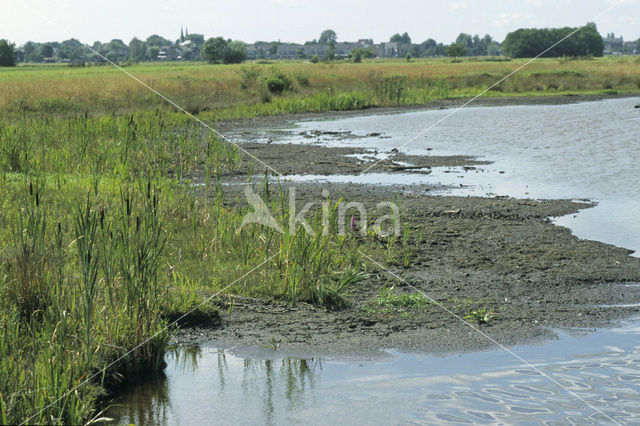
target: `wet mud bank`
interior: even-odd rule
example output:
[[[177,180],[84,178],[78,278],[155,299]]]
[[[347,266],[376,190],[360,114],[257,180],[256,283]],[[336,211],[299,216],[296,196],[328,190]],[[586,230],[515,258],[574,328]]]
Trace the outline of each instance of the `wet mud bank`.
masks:
[[[199,344],[213,340],[222,347],[259,346],[301,356],[315,354],[334,356],[375,353],[384,348],[433,353],[461,352],[493,348],[495,344],[472,329],[471,324],[502,344],[512,344],[553,339],[557,327],[603,327],[640,313],[640,259],[629,256],[631,251],[596,242],[576,239],[567,229],[554,226],[547,217],[568,214],[589,205],[567,201],[548,201],[404,195],[398,198],[402,205],[403,219],[411,228],[421,229],[424,237],[409,267],[391,264],[386,271],[368,262],[366,279],[349,290],[348,298],[352,306],[333,313],[304,303],[293,306],[274,301],[237,297],[216,299],[220,317],[216,327],[194,327],[182,329],[175,339],[181,344]],[[414,307],[380,305],[381,295],[390,288],[398,295],[415,293],[414,287],[440,303]],[[479,308],[494,313],[494,318],[484,325],[463,318]],[[333,187],[332,191],[348,199],[349,192],[361,197],[367,193],[376,202],[375,191]]]
[[[395,201],[400,207],[402,225],[411,228],[414,248],[408,267],[397,261],[386,263],[386,271],[363,257],[368,277],[348,290],[349,308],[328,312],[319,307],[301,303],[293,306],[277,301],[225,296],[215,300],[219,315],[215,323],[205,327],[185,327],[174,337],[180,344],[201,344],[212,341],[220,347],[266,347],[282,353],[303,356],[307,355],[344,356],[380,353],[385,348],[441,354],[494,348],[495,343],[472,328],[477,328],[497,342],[507,345],[553,339],[557,328],[570,327],[600,328],[620,320],[640,315],[640,259],[630,256],[631,251],[598,242],[578,239],[568,229],[553,225],[550,218],[572,214],[594,205],[587,201],[435,196],[436,185],[380,185],[295,182],[298,203],[322,200],[321,190],[329,190],[332,200],[359,201],[371,208],[381,201]],[[300,145],[263,142],[243,142],[242,147],[283,174],[283,185],[287,186],[286,175],[356,175],[381,158],[365,148],[343,148],[310,144]],[[409,156],[389,151],[390,157],[377,166],[380,173],[408,172],[428,174],[433,167],[477,168],[487,163],[463,156]],[[243,128],[242,139],[251,141],[258,129],[282,127],[290,116],[221,124],[220,129]],[[243,203],[243,173],[225,175],[227,203]],[[520,104],[530,102],[567,102],[590,100],[583,97],[547,97],[515,99],[482,99],[492,104]],[[418,303],[411,303],[402,296],[416,293],[416,289],[428,297]],[[486,323],[479,318],[481,311],[490,315]],[[253,165],[254,174],[259,175],[260,165]],[[359,137],[345,133],[334,137]]]

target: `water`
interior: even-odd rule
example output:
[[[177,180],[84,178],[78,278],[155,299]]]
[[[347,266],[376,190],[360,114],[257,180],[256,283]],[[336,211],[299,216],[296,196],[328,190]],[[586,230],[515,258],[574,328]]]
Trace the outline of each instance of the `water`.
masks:
[[[640,110],[634,108],[640,97],[563,105],[510,106],[498,107],[469,107],[463,108],[400,150],[409,154],[428,155],[469,155],[494,162],[487,166],[479,166],[481,172],[452,169],[434,169],[431,175],[411,173],[385,175],[374,168],[367,175],[318,177],[316,179],[338,182],[404,184],[442,184],[452,188],[441,192],[456,195],[505,195],[514,197],[588,199],[599,203],[596,207],[556,220],[559,225],[569,227],[578,237],[597,240],[640,251],[640,166]],[[346,119],[298,123],[295,129],[277,142],[316,143],[332,146],[365,147],[382,153],[402,145],[451,111],[446,109],[395,114],[360,116]],[[376,131],[385,137],[339,138],[329,135],[314,139],[303,138],[299,133],[313,130],[340,132],[349,131],[356,135],[366,135]],[[313,177],[292,176],[292,181],[309,180]]]
[[[640,320],[609,330],[564,330],[557,341],[537,346],[518,346],[512,350],[560,383],[564,389],[502,350],[449,356],[441,358],[385,351],[379,359],[343,362],[335,359],[296,359],[265,349],[246,353],[206,346],[193,350],[180,349],[168,355],[165,379],[139,384],[121,398],[108,415],[115,417],[118,423],[157,424],[256,424],[302,423],[306,424],[473,423],[515,423],[582,424],[611,423],[606,417],[569,393],[568,389],[622,424],[640,424]],[[517,197],[589,199],[598,202],[597,206],[566,217],[556,219],[556,223],[569,227],[578,236],[640,250],[640,228],[636,216],[640,209],[640,147],[639,143],[640,111],[632,107],[640,102],[637,98],[554,106],[471,107],[460,111],[402,150],[408,154],[471,155],[494,162],[477,170],[466,171],[456,168],[434,168],[431,174],[387,174],[374,170],[364,176],[292,176],[292,181],[311,180],[361,183],[448,186],[439,193],[459,195],[507,195]],[[451,111],[424,111],[303,123],[276,142],[317,143],[335,146],[356,146],[387,153]],[[298,134],[306,130],[349,131],[362,136],[376,131],[386,136],[351,139],[328,137],[308,140]]]
[[[619,328],[598,331],[588,330],[564,330],[557,341],[547,345],[514,347],[513,351],[562,384],[564,389],[502,350],[441,357],[414,355],[388,351],[383,359],[358,362],[326,359],[299,359],[280,356],[277,352],[265,349],[246,358],[233,352],[207,346],[193,350],[181,349],[169,355],[165,379],[138,385],[117,402],[125,407],[116,407],[108,414],[117,417],[120,423],[153,424],[278,424],[286,423],[316,424],[469,423],[540,423],[573,424],[606,423],[608,419],[569,393],[568,389],[621,424],[640,424],[640,321]]]

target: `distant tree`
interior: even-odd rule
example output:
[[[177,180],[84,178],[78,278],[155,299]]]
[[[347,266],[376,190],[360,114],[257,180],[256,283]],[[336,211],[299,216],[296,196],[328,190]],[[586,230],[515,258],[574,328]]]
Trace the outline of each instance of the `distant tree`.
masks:
[[[43,57],[44,58],[49,58],[53,57],[54,51],[53,47],[51,44],[47,43],[42,45],[40,50]]]
[[[207,61],[212,64],[218,63],[224,60],[227,47],[227,42],[224,38],[220,37],[213,38],[206,40],[203,46],[201,54],[203,59]]]
[[[640,53],[640,38],[635,41],[635,47],[636,53]]]
[[[372,49],[359,47],[351,50],[350,53],[354,58],[356,54],[361,56],[361,58],[372,58],[376,55],[375,54]]]
[[[492,37],[487,34],[482,38],[478,35],[472,35],[464,33],[460,33],[456,39],[455,43],[463,45],[466,49],[465,55],[470,56],[485,56],[489,54],[488,51],[490,44],[494,42]]]
[[[159,56],[160,48],[157,46],[150,46],[148,50],[149,59],[152,61],[157,61]]]
[[[58,59],[67,60],[71,60],[72,53],[79,47],[84,46],[79,40],[71,38],[73,39],[66,40],[61,43],[58,49],[57,54]]]
[[[185,35],[185,40],[189,40],[194,44],[198,46],[202,46],[205,41],[204,36],[205,35],[193,33],[195,34],[191,34]]]
[[[108,44],[108,49],[115,53],[119,56],[123,56],[128,54],[124,52],[128,52],[128,47],[122,40],[118,39],[112,39]]]
[[[281,43],[279,41],[277,42],[270,42],[269,45],[269,53],[272,55],[276,55],[278,47]]]
[[[437,52],[437,43],[436,41],[432,39],[428,39],[420,44],[419,47],[422,56],[430,57],[432,56],[436,56]]]
[[[446,52],[450,57],[454,58],[454,59],[465,55],[467,50],[467,49],[463,44],[457,43],[453,43],[446,47]]]
[[[494,43],[493,37],[488,34],[487,34],[483,37],[482,42],[488,49],[488,46],[492,43]]]
[[[86,49],[83,45],[80,45],[73,49],[69,54],[69,60],[72,62],[84,62],[86,58],[87,54],[87,50]]]
[[[333,42],[332,42],[327,49],[327,50],[325,54],[325,59],[330,61],[335,59],[335,46]]]
[[[499,56],[500,54],[500,47],[497,43],[492,41],[488,46],[487,49],[487,54],[490,56]]]
[[[146,43],[142,41],[135,37],[129,42],[128,48],[129,50],[129,58],[134,61],[142,61],[146,59]]]
[[[598,31],[595,23],[588,23],[576,34],[579,46],[581,44],[585,50],[582,54],[583,55],[599,57],[603,56],[604,48],[604,43],[602,38]]]
[[[37,48],[37,44],[31,41],[29,41],[24,44],[22,48],[24,56],[24,60],[28,62],[30,61],[30,57]]]
[[[337,36],[336,32],[330,29],[327,29],[322,32],[319,39],[318,38],[318,43],[328,45],[336,42],[337,40]]]
[[[43,58],[39,44],[29,41],[23,46],[24,58],[25,62],[34,62],[32,63],[42,62]]]
[[[11,67],[16,65],[16,58],[15,45],[11,43],[4,39],[0,40],[0,66],[7,67]]]
[[[171,41],[160,36],[155,34],[150,36],[146,39],[146,42],[147,46],[156,46],[160,47],[169,45],[173,44]]]
[[[248,52],[247,50],[247,46],[244,42],[240,41],[228,41],[227,45],[224,53],[223,62],[227,64],[236,63],[242,63],[247,57]]]
[[[468,50],[466,51],[471,51],[473,48],[473,37],[469,34],[464,33],[460,33],[457,38],[456,37],[455,43],[463,46]]]
[[[406,43],[411,43],[411,39],[407,32],[406,32],[401,35],[398,33],[394,34],[390,39],[391,42]]]
[[[578,29],[569,27],[538,29],[521,29],[508,33],[502,45],[502,51],[504,55],[518,58],[527,57],[534,57],[549,49],[541,56],[546,57],[579,56],[603,56],[604,44],[595,24],[590,23],[581,28],[573,37],[565,38]],[[550,49],[549,47],[564,39],[565,40]]]

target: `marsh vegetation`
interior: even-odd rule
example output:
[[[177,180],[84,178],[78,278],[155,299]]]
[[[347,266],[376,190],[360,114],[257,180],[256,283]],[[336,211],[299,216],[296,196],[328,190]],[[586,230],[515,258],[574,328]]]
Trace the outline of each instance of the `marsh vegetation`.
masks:
[[[200,318],[216,317],[217,304],[207,302],[214,296],[238,295],[276,300],[291,305],[303,302],[329,311],[349,306],[349,290],[366,277],[359,249],[363,246],[382,263],[409,268],[424,237],[408,228],[400,237],[312,232],[301,228],[287,234],[257,225],[240,226],[247,208],[226,195],[222,177],[239,174],[260,194],[280,222],[287,222],[290,213],[285,187],[254,177],[262,172],[231,145],[227,145],[118,70],[107,68],[26,67],[0,71],[0,276],[0,359],[0,420],[4,423],[80,423],[99,418],[102,398],[130,380],[160,372],[176,320],[193,311]],[[518,61],[463,62],[455,64],[441,60],[321,64],[291,63],[232,66],[176,65],[136,65],[126,69],[206,122],[224,119],[314,111],[347,110],[378,106],[415,105],[446,98],[475,96],[522,63]],[[582,61],[543,60],[488,92],[492,96],[639,91],[636,58]],[[429,303],[418,297],[388,293],[381,295],[379,308],[427,308]],[[327,200],[330,228],[338,229],[338,200]],[[316,232],[323,226],[321,212],[312,212],[308,221]],[[195,174],[204,178],[194,186]]]

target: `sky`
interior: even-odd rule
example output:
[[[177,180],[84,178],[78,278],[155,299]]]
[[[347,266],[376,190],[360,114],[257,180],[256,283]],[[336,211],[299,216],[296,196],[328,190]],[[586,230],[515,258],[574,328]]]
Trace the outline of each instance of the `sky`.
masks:
[[[613,32],[627,40],[640,39],[640,0],[454,0],[450,1],[414,0],[223,0],[0,0],[3,12],[0,16],[0,39],[5,38],[19,46],[30,40],[40,42],[65,40],[73,37],[90,44],[96,41],[106,42],[117,37],[126,43],[135,36],[143,39],[154,33],[173,40],[178,38],[181,27],[188,27],[190,33],[201,33],[208,37],[221,36],[251,43],[257,40],[292,42],[301,42],[316,39],[324,29],[333,29],[337,33],[339,41],[354,41],[361,38],[370,38],[377,42],[387,41],[392,34],[408,32],[414,42],[421,42],[429,38],[446,43],[453,42],[460,32],[483,35],[488,33],[501,42],[509,31],[524,27],[580,26],[590,21],[595,21],[601,34]]]

